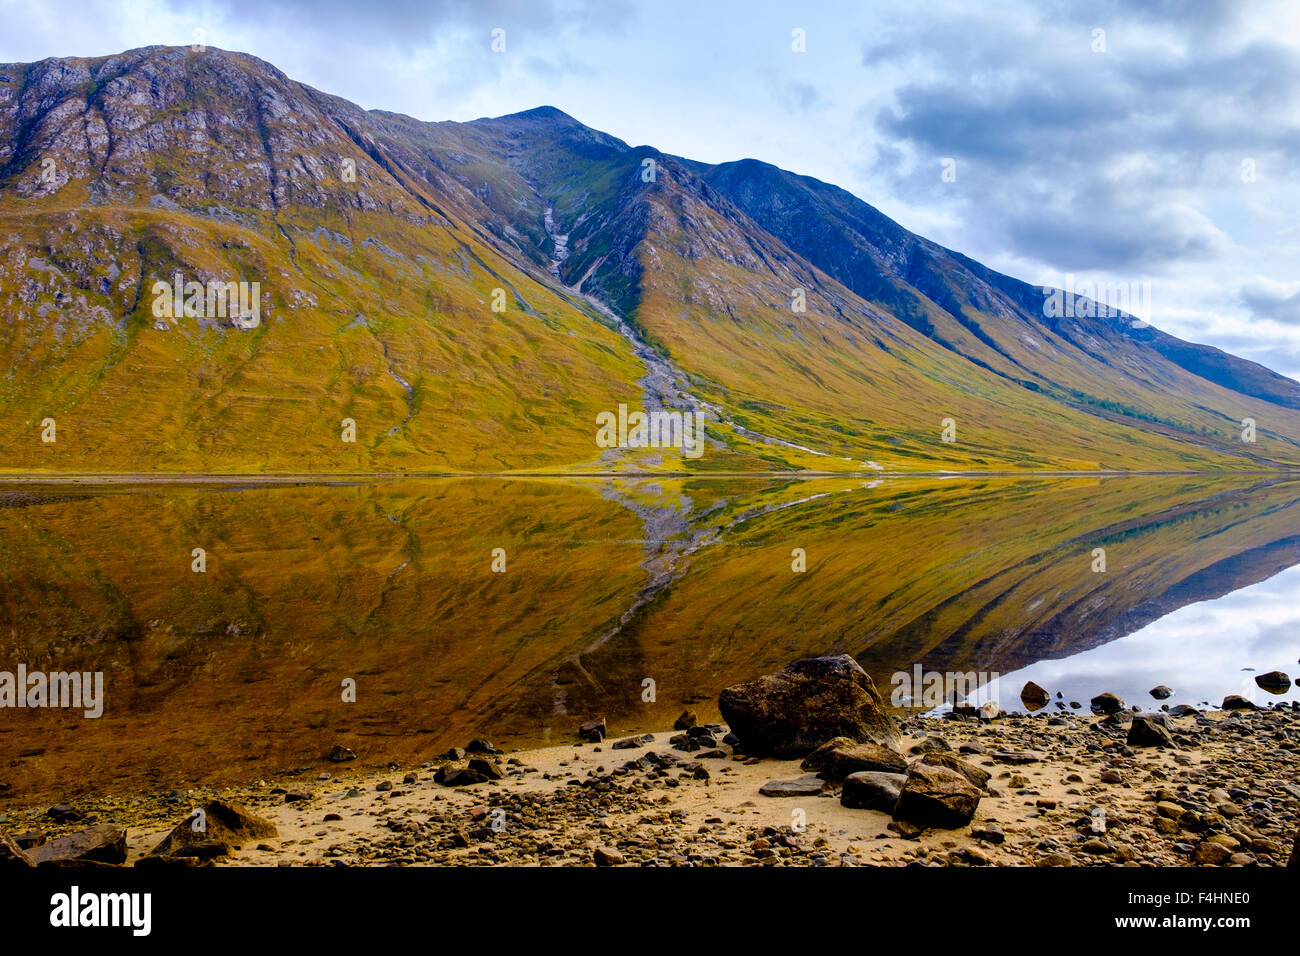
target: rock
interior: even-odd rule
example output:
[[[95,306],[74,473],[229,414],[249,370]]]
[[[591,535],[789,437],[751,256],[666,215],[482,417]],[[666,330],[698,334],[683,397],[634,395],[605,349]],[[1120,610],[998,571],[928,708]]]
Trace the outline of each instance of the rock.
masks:
[[[503,778],[503,774],[496,762],[482,758],[471,758],[468,763],[468,771],[479,775],[484,781],[491,780],[499,780]]]
[[[862,772],[906,773],[907,762],[903,755],[888,747],[870,743],[857,744],[850,741],[843,744],[837,744],[827,753],[827,749],[833,741],[815,751],[803,763],[803,769],[818,769],[822,779],[838,784],[851,774]],[[810,760],[815,766],[809,766]]]
[[[801,768],[807,771],[818,772],[824,769],[828,766],[835,751],[856,745],[857,742],[848,737],[841,736],[832,738],[819,746],[801,761]]]
[[[1002,844],[1006,838],[1005,832],[1000,827],[993,823],[986,823],[984,824],[972,826],[971,833],[972,837],[981,841],[996,844]]]
[[[969,823],[977,808],[980,798],[980,791],[960,774],[945,767],[934,767],[917,761],[911,766],[894,811],[894,816],[920,825],[951,829],[962,827]]]
[[[719,695],[719,705],[723,718],[740,740],[745,753],[790,758],[805,756],[827,741],[838,736],[847,736],[856,742],[892,745],[898,741],[898,731],[869,675],[848,654],[798,660],[777,673],[728,688]]]
[[[1040,754],[1036,752],[999,751],[991,755],[994,760],[1000,763],[1015,765],[1024,765],[1032,763],[1040,762],[1042,758]]]
[[[1288,675],[1280,671],[1273,671],[1255,676],[1255,682],[1261,689],[1274,694],[1284,694],[1290,689],[1292,682]]]
[[[1194,707],[1187,704],[1180,704],[1172,706],[1169,712],[1171,716],[1179,717],[1195,715],[1201,713]]]
[[[466,752],[461,748],[453,747],[439,757],[439,759],[453,761],[460,761],[465,758]]]
[[[203,807],[203,816],[199,819],[193,813],[175,827],[148,855],[152,857],[167,857],[210,858],[229,855],[232,850],[241,848],[246,844],[278,838],[278,830],[271,822],[250,813],[239,804],[213,799]],[[200,823],[201,829],[195,830],[195,823]]]
[[[34,868],[36,864],[25,850],[21,848],[15,840],[7,833],[0,833],[0,870],[19,868],[19,869]]]
[[[1032,712],[1043,708],[1050,702],[1051,698],[1049,692],[1033,681],[1028,681],[1024,686],[1020,694],[1020,699],[1027,709]]]
[[[1172,689],[1165,685],[1158,685],[1149,691],[1150,696],[1158,700],[1167,700],[1173,693]]]
[[[761,786],[759,791],[761,795],[769,797],[784,797],[817,796],[827,789],[827,782],[816,776],[809,774],[793,780],[772,780]]]
[[[313,796],[309,791],[301,790],[293,790],[285,792],[284,797],[284,802],[288,803],[309,801]]]
[[[682,713],[674,723],[673,729],[681,731],[688,731],[698,725],[698,719],[695,711],[687,710]]]
[[[1074,865],[1069,857],[1062,853],[1054,852],[1041,857],[1035,861],[1034,865],[1041,867],[1068,867]]]
[[[449,766],[445,768],[441,768],[435,774],[435,781],[446,787],[457,787],[477,784],[486,782],[487,778],[473,769],[466,767]]]
[[[1161,716],[1139,716],[1134,718],[1130,726],[1127,738],[1127,745],[1138,747],[1176,747],[1176,743],[1166,725],[1165,718]]]
[[[1123,782],[1123,777],[1118,771],[1112,768],[1108,768],[1101,773],[1100,778],[1101,782],[1109,784],[1118,784]]]
[[[1125,706],[1124,700],[1109,691],[1091,698],[1090,706],[1094,713],[1105,714],[1112,714],[1122,710]]]
[[[376,786],[375,790],[382,792],[392,791],[394,787],[393,783],[388,780],[382,780]]]
[[[333,762],[342,762],[351,761],[356,759],[356,754],[351,750],[336,744],[327,755],[327,759]]]
[[[57,804],[47,809],[45,814],[57,822],[77,822],[83,819],[85,815],[68,804]]]
[[[465,749],[467,753],[475,753],[495,755],[499,755],[503,752],[494,747],[491,742],[484,738],[476,738],[468,743]]]
[[[601,846],[596,849],[594,853],[594,861],[597,866],[615,866],[624,863],[624,855],[617,849]]]
[[[906,774],[876,771],[865,771],[851,774],[844,779],[841,795],[841,804],[846,808],[875,810],[892,814],[904,784],[907,778]]]
[[[966,761],[949,752],[931,752],[922,756],[920,762],[928,766],[942,767],[957,772],[967,779],[972,785],[980,789],[984,789],[992,776],[989,772]]]
[[[950,752],[952,749],[944,738],[931,736],[921,740],[910,748],[909,752],[913,754],[919,754],[941,752]]]
[[[1293,843],[1292,850],[1287,866],[1289,868],[1300,868],[1300,829],[1298,829]]]
[[[1207,865],[1221,865],[1228,861],[1232,854],[1228,848],[1219,843],[1206,840],[1196,846],[1191,855],[1192,861],[1198,864]]]
[[[1221,709],[1226,710],[1255,710],[1259,708],[1251,701],[1239,695],[1228,695],[1222,702]]]
[[[1109,843],[1098,838],[1093,838],[1084,842],[1080,848],[1082,851],[1091,855],[1101,855],[1112,854],[1116,852],[1115,847]]]
[[[123,864],[127,858],[126,828],[114,825],[100,824],[84,830],[57,838],[30,851],[29,856],[39,866],[80,863]]]
[[[606,721],[604,717],[588,721],[580,725],[578,732],[579,739],[597,743],[602,742],[607,734]]]

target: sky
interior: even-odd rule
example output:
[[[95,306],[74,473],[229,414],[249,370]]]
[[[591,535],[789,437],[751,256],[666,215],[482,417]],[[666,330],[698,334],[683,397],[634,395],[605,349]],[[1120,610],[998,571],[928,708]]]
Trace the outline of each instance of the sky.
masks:
[[[29,62],[53,56],[101,56],[148,44],[205,44],[260,56],[301,82],[370,108],[402,112],[424,120],[466,120],[550,105],[628,142],[707,162],[756,158],[839,185],[924,236],[1025,281],[1087,292],[1086,282],[1128,291],[1131,312],[1174,335],[1214,345],[1300,380],[1300,3],[1290,0],[1098,0],[1085,4],[1049,0],[786,2],[715,0],[201,0],[0,0],[0,62]]]

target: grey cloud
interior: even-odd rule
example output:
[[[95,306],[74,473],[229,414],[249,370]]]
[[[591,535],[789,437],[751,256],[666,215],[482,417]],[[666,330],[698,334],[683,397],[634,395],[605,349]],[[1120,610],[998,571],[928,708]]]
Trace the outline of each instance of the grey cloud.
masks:
[[[1250,310],[1252,318],[1269,319],[1287,324],[1300,325],[1300,291],[1289,295],[1284,292],[1256,286],[1243,288],[1240,292],[1240,299],[1243,305]]]

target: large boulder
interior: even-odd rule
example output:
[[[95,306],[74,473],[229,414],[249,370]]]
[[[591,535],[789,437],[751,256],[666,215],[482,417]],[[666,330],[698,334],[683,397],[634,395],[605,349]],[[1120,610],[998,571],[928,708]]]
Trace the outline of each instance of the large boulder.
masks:
[[[1152,747],[1173,748],[1177,746],[1168,727],[1168,722],[1164,715],[1144,715],[1134,717],[1128,731],[1127,744],[1134,747]]]
[[[741,749],[750,755],[792,758],[805,756],[830,739],[842,736],[859,743],[894,744],[900,735],[870,677],[848,654],[799,660],[776,673],[725,689],[718,698],[723,719],[739,739]]]
[[[846,738],[835,738],[818,748],[803,761],[803,769],[815,771],[825,780],[837,783],[854,773],[876,771],[890,773],[906,773],[907,759],[899,752],[891,748],[872,743],[856,743]]]
[[[887,813],[892,813],[898,801],[903,785],[907,779],[906,774],[872,771],[851,774],[844,779],[841,795],[841,804],[847,808],[876,810]]]
[[[954,771],[964,777],[974,786],[982,790],[986,788],[991,776],[989,772],[965,760],[950,752],[927,752],[921,757],[919,762],[928,766],[941,767]]]
[[[173,858],[185,857],[203,859],[225,856],[249,843],[278,838],[277,828],[269,821],[251,814],[240,805],[214,799],[203,806],[201,815],[193,813],[172,830],[150,853],[150,857]]]
[[[1125,701],[1112,692],[1105,692],[1092,698],[1090,702],[1091,710],[1097,714],[1114,714],[1124,709]]]
[[[1032,681],[1028,681],[1021,690],[1020,697],[1027,710],[1032,712],[1043,708],[1050,702],[1051,698],[1048,691]]]
[[[976,810],[981,796],[980,790],[959,773],[944,767],[935,767],[919,761],[911,766],[893,813],[896,819],[905,820],[921,826],[955,829],[968,825]]]
[[[127,857],[126,828],[109,824],[100,824],[84,830],[62,836],[29,851],[28,856],[39,866],[78,864],[108,864],[115,865],[124,863]]]
[[[1254,679],[1256,684],[1262,689],[1274,694],[1284,694],[1292,687],[1292,681],[1286,673],[1279,671],[1273,671],[1257,675]]]

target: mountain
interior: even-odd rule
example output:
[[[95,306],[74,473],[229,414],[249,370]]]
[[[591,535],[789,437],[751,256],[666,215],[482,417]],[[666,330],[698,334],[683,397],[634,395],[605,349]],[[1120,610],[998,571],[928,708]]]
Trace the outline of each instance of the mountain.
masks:
[[[1123,313],[1097,316],[1090,300],[1067,295],[1064,313],[1044,307],[1051,295],[912,234],[845,190],[753,160],[709,165],[626,144],[549,107],[471,123],[429,122],[362,108],[299,83],[251,55],[154,46],[109,57],[0,65],[0,358],[0,459],[8,471],[439,472],[654,470],[1257,469],[1300,465],[1300,384],[1218,350],[1177,340]],[[697,460],[671,450],[599,448],[595,420],[620,406],[706,411],[708,446]],[[169,317],[166,287],[179,274],[183,283],[246,283],[247,299],[228,314]],[[1242,441],[1245,418],[1255,420],[1256,441]],[[944,441],[942,420],[953,419],[955,441]]]

